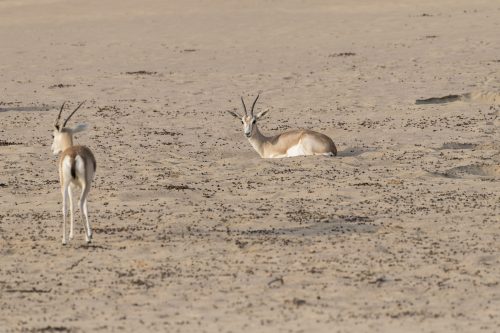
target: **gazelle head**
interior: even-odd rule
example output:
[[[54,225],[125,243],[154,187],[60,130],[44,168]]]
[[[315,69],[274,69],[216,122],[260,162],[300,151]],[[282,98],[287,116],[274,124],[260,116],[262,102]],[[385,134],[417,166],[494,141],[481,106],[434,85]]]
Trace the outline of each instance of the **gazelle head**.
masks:
[[[244,134],[248,138],[252,137],[255,132],[257,120],[261,118],[269,111],[268,109],[259,113],[256,115],[254,115],[254,108],[257,101],[260,95],[258,95],[254,101],[251,108],[250,114],[248,114],[244,101],[242,96],[241,100],[245,114],[241,116],[236,113],[232,111],[228,111],[231,115],[241,120],[243,127]]]
[[[69,115],[61,126],[59,122],[65,105],[65,101],[61,107],[58,116],[54,124],[53,137],[53,142],[51,148],[54,155],[56,155],[73,145],[73,134],[83,131],[87,128],[87,124],[80,124],[73,128],[65,127],[68,121],[85,102],[85,101],[78,105],[74,111]]]

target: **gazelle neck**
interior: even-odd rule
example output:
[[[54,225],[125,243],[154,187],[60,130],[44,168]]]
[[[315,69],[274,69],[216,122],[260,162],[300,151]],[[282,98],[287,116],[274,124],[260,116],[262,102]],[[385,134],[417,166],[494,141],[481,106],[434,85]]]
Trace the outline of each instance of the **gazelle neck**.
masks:
[[[248,139],[252,146],[259,154],[262,158],[264,155],[264,145],[268,140],[269,138],[262,134],[258,128],[257,124],[253,124],[254,128],[252,136],[248,138]]]
[[[62,133],[61,141],[61,151],[64,151],[69,148],[73,146],[73,141],[72,134],[70,133]]]

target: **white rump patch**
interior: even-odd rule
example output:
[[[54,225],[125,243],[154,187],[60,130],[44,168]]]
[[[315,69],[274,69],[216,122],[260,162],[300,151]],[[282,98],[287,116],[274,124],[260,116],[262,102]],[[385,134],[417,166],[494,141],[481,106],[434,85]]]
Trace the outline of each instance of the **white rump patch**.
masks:
[[[304,150],[301,144],[298,144],[291,147],[287,150],[287,157],[301,156],[306,155]]]
[[[63,162],[63,174],[64,180],[72,185],[76,185],[77,187],[81,187],[84,182],[85,184],[85,164],[83,158],[78,155],[75,158],[75,174],[76,178],[73,178],[71,172],[71,158],[68,156],[66,156]]]
[[[70,182],[72,181],[71,170],[71,158],[68,156],[66,156],[63,161],[62,164],[62,168],[63,178],[65,182]]]
[[[75,158],[75,166],[76,176],[78,180],[79,183],[85,182],[85,163],[82,157],[78,155]]]

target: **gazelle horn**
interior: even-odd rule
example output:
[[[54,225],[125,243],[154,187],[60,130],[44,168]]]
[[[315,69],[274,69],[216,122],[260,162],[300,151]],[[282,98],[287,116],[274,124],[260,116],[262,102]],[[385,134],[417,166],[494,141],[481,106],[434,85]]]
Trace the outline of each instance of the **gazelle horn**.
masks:
[[[58,115],[54,124],[55,127],[58,128],[59,128],[59,121],[61,117],[62,112],[64,108],[66,102],[64,101],[61,107]]]
[[[243,97],[241,97],[241,101],[244,109],[245,115],[246,117],[247,115],[247,111],[246,106],[244,102]]]
[[[258,94],[252,105],[251,112],[251,114],[252,118],[254,114],[253,113],[255,105],[260,95],[261,94]]]
[[[63,125],[63,127],[65,127],[70,118],[74,115],[77,110],[86,102],[84,101],[80,103],[72,113],[68,116]]]

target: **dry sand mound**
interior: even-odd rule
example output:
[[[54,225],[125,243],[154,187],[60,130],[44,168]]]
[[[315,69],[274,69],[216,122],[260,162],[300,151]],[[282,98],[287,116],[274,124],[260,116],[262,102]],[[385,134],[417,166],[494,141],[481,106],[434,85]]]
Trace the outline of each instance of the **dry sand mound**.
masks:
[[[500,176],[500,165],[468,165],[464,166],[456,167],[450,169],[445,172],[445,175],[449,177],[462,178],[473,176],[488,178],[498,179]]]
[[[488,104],[500,105],[500,93],[494,92],[482,92],[478,91],[478,92],[467,93],[458,95],[449,95],[441,97],[435,97],[424,99],[420,99],[416,100],[416,104],[436,104],[447,103],[457,101],[470,101],[483,103]]]

